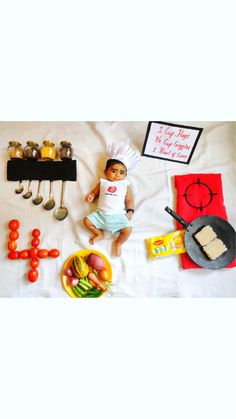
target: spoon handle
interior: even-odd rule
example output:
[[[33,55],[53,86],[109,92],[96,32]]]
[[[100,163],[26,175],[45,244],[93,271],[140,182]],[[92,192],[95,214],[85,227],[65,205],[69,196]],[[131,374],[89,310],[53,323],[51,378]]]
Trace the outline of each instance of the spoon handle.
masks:
[[[40,192],[41,180],[39,180],[38,185],[37,195],[39,195]]]
[[[30,192],[31,179],[30,181],[29,179],[28,188],[28,192]]]
[[[52,181],[50,180],[49,195],[49,199],[52,200],[53,199],[52,186]]]
[[[64,185],[65,181],[62,181],[61,193],[61,197],[60,206],[62,207],[64,206],[63,203],[64,198],[63,200],[64,196]]]

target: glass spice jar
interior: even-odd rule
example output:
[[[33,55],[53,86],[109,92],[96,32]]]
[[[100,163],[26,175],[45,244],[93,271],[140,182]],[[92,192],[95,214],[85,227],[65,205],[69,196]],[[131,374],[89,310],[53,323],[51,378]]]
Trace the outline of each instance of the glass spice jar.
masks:
[[[22,145],[17,141],[10,141],[8,147],[8,152],[10,159],[23,159],[24,157],[24,151]]]
[[[40,158],[40,154],[39,145],[33,141],[27,141],[26,145],[24,149],[24,155],[26,159],[31,160],[37,160]]]
[[[41,148],[41,158],[44,160],[55,160],[57,153],[55,148],[55,144],[49,140],[45,140],[44,142],[43,140],[43,145]]]
[[[63,160],[71,160],[73,156],[73,150],[70,142],[63,140],[60,143],[60,147],[59,151],[60,159]]]

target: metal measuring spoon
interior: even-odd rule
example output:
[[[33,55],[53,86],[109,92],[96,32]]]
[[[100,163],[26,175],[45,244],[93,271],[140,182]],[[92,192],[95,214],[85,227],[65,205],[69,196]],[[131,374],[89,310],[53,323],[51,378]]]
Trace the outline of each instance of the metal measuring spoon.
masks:
[[[36,197],[31,201],[36,205],[38,205],[43,201],[43,197],[44,196],[40,195],[40,190],[41,180],[39,180],[37,193]]]
[[[22,180],[20,180],[19,183],[18,188],[15,189],[15,193],[18,194],[22,193],[24,189],[22,182]]]
[[[32,180],[29,180],[28,187],[27,193],[26,191],[23,195],[22,195],[24,199],[28,199],[32,196],[32,192],[30,187],[31,181]]]
[[[43,205],[44,209],[49,210],[51,210],[55,205],[55,203],[52,192],[52,181],[50,181],[49,196],[49,197]]]
[[[64,220],[67,216],[68,215],[68,211],[65,207],[63,203],[64,187],[64,181],[62,181],[61,194],[60,207],[57,208],[54,214],[56,219],[60,221]]]

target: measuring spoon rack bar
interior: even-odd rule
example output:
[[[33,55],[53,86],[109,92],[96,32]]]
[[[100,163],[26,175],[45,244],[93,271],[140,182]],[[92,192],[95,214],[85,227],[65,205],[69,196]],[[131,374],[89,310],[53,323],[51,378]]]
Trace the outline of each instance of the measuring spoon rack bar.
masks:
[[[77,171],[76,160],[54,161],[36,161],[16,159],[17,160],[9,160],[7,163],[7,181],[30,180],[48,180],[55,181],[53,180],[73,181],[77,181]]]

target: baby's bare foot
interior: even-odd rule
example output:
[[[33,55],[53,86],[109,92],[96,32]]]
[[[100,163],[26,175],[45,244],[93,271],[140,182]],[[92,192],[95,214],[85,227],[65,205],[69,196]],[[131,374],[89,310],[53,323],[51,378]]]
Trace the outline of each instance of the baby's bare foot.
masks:
[[[103,239],[104,235],[103,233],[99,233],[101,234],[97,234],[91,237],[89,241],[91,245],[92,243],[92,246],[95,242]]]
[[[113,255],[118,257],[121,256],[121,244],[118,242],[116,241],[113,243],[112,250]]]

